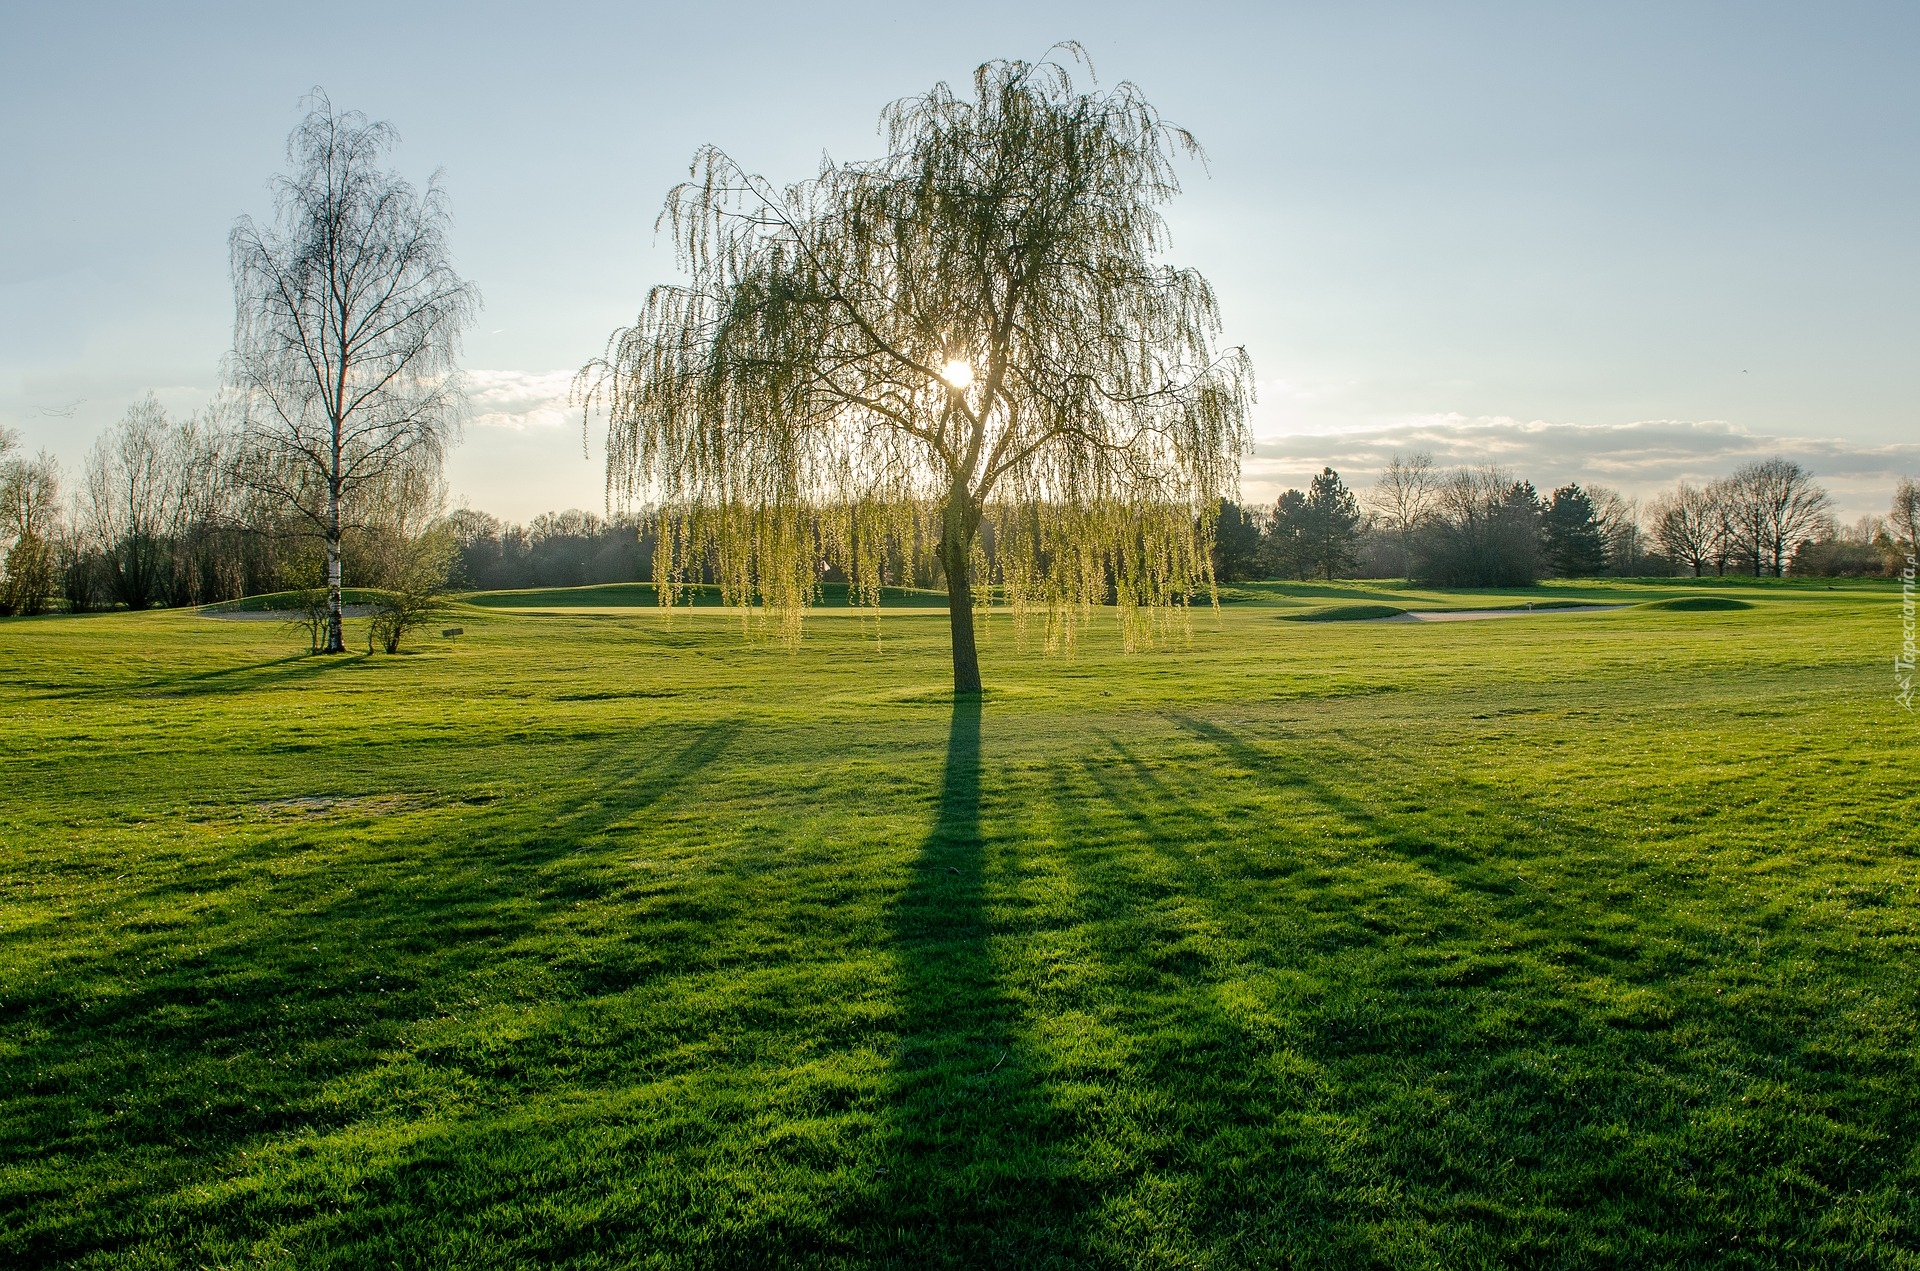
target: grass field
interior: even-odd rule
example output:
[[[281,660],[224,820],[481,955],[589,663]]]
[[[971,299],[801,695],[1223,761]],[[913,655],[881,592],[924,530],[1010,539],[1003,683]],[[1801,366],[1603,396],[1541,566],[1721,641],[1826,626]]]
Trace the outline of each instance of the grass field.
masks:
[[[1749,609],[1652,608],[1436,624],[1278,621],[1314,605],[1493,608],[1529,598],[1315,585],[1242,588],[1184,642],[1129,658],[1100,624],[1069,662],[1019,648],[1004,617],[989,625],[984,705],[951,701],[941,614],[819,619],[797,651],[745,640],[728,613],[660,615],[622,595],[484,597],[410,655],[314,658],[281,626],[168,613],[6,621],[0,645],[0,1265],[108,1268],[657,1266],[1354,1267],[1920,1267],[1920,725],[1892,700],[1899,604],[1887,586],[1704,583],[1541,588],[1532,598],[1623,604],[1710,593]]]

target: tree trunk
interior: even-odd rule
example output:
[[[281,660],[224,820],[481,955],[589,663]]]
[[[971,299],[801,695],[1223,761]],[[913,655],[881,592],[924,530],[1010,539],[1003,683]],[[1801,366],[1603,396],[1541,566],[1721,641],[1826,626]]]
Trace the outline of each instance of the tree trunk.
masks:
[[[341,533],[339,489],[337,483],[330,483],[326,534],[328,605],[328,632],[325,653],[344,653],[341,587]]]
[[[971,542],[979,520],[963,490],[957,488],[948,503],[943,536],[938,553],[948,590],[955,697],[980,694],[981,686],[973,621],[973,609],[969,572]]]

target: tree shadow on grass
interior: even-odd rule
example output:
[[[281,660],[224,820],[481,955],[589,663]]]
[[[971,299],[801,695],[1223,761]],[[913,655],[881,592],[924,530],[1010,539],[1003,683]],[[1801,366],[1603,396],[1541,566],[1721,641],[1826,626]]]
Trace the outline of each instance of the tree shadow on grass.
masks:
[[[1500,994],[1515,1036],[1490,1039],[1476,992],[1424,958],[1425,936],[1472,921],[1451,884],[1378,868],[1365,857],[1293,840],[1282,825],[1254,831],[1212,800],[1206,766],[1160,765],[1109,736],[1110,757],[1061,762],[1055,782],[1078,894],[1100,897],[1087,956],[1130,1043],[1118,1077],[1094,1119],[1106,1152],[1120,1159],[1112,1182],[1118,1210],[1158,1208],[1157,1240],[1199,1262],[1266,1267],[1331,1255],[1335,1265],[1491,1264],[1589,1235],[1569,1175],[1618,1200],[1621,1181],[1587,1139],[1577,1092],[1532,1073],[1534,1050],[1568,1044],[1548,988],[1517,980]],[[1520,1198],[1506,1172],[1515,1160],[1553,1165],[1561,1194],[1536,1181],[1552,1202],[1514,1222]],[[1302,811],[1317,806],[1351,825],[1367,818],[1335,779],[1320,780],[1298,771]],[[1181,720],[1188,731],[1218,745],[1244,742],[1206,721]],[[1139,1240],[1145,1233],[1115,1230],[1112,1242]],[[1393,834],[1389,820],[1372,818],[1375,833]]]
[[[0,1002],[30,1043],[15,1053],[17,1080],[0,1100],[0,1157],[18,1170],[0,1194],[0,1254],[33,1265],[118,1255],[193,1237],[174,1214],[239,1152],[273,1141],[310,1142],[379,1113],[381,1104],[449,1081],[500,1080],[531,1095],[541,1079],[502,1077],[498,1064],[537,1073],[539,1065],[508,1049],[434,1041],[435,1026],[476,1012],[525,1010],[533,985],[571,1000],[611,990],[590,946],[571,939],[583,901],[613,890],[614,829],[692,782],[723,755],[741,725],[725,719],[651,750],[630,739],[596,752],[549,760],[586,793],[546,801],[548,813],[490,826],[494,813],[453,807],[432,814],[471,817],[472,832],[444,837],[448,849],[424,854],[405,837],[364,838],[373,818],[320,821],[256,848],[275,857],[271,899],[189,912],[180,907],[197,894],[214,896],[244,880],[245,857],[171,869],[132,904],[124,894],[92,920],[117,930],[105,953],[8,988]],[[375,1191],[418,1189],[421,1163],[404,1154],[366,1179]],[[249,1211],[232,1198],[214,1221],[229,1237],[287,1212]],[[115,1203],[72,1206],[65,1190],[76,1182]],[[343,854],[334,843],[354,820],[357,845]],[[386,1220],[370,1211],[354,1223]]]
[[[136,696],[177,698],[247,691],[314,677],[333,669],[359,665],[369,660],[369,653],[350,651],[339,656],[302,652],[203,671],[168,674],[130,682],[119,681],[30,694],[28,699],[41,701],[118,699]]]
[[[1351,1157],[1332,1196],[1290,1224],[1296,1231],[1317,1218],[1384,1252],[1384,1241],[1455,1242],[1453,1261],[1476,1244],[1488,1262],[1554,1254],[1570,1263],[1776,1265],[1765,1251],[1804,1250],[1807,1261],[1850,1261],[1875,1240],[1865,1219],[1830,1225],[1805,1196],[1871,1193],[1885,1207],[1902,1169],[1899,1102],[1868,1093],[1879,1074],[1871,1046],[1844,1061],[1807,1061],[1837,1030],[1808,992],[1719,997],[1701,977],[1720,938],[1691,912],[1714,903],[1678,878],[1664,895],[1658,844],[1539,809],[1522,793],[1427,777],[1455,815],[1437,823],[1380,805],[1381,759],[1368,767],[1252,741],[1214,722],[1174,715],[1173,722],[1245,772],[1267,777],[1357,832],[1275,876],[1265,921],[1290,915],[1309,935],[1292,943],[1322,989],[1295,1006],[1294,1051],[1330,1075],[1366,1158]],[[1766,1072],[1796,1107],[1812,1096],[1833,1119],[1820,1127],[1754,1117],[1749,1073]],[[1160,800],[1180,794],[1131,759],[1135,777]],[[1395,1197],[1392,1209],[1356,1203],[1370,1195]],[[1225,826],[1194,839],[1231,840]],[[1750,1262],[1719,1256],[1750,1248]]]
[[[954,702],[935,825],[923,845],[891,920],[903,1002],[894,1096],[891,1177],[879,1192],[885,1210],[864,1220],[871,1251],[891,1266],[1079,1266],[1076,1229],[1080,1197],[1058,1174],[1056,1140],[1041,1089],[1018,1037],[1018,1009],[1001,984],[991,943],[993,928],[987,905],[989,841],[982,828],[982,703],[965,695]]]

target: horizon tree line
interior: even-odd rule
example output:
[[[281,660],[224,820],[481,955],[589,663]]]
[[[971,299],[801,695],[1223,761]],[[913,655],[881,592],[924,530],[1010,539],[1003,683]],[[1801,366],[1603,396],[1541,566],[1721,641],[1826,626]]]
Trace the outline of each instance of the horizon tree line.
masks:
[[[1428,453],[1394,454],[1364,498],[1355,497],[1331,467],[1312,479],[1307,490],[1288,489],[1269,507],[1255,509],[1224,500],[1216,517],[1215,573],[1224,582],[1277,578],[1332,578],[1342,570],[1453,587],[1529,586],[1543,577],[1716,575],[1875,575],[1889,572],[1913,547],[1920,492],[1911,476],[1898,480],[1889,514],[1840,527],[1833,518],[1831,498],[1806,468],[1781,456],[1753,461],[1703,486],[1684,482],[1643,502],[1603,486],[1568,483],[1542,498],[1531,483],[1496,465],[1440,470]]]
[[[1531,484],[1493,466],[1440,471],[1425,454],[1393,457],[1363,498],[1330,467],[1262,509],[1222,499],[1216,516],[1212,565],[1218,581],[1396,576],[1441,586],[1524,586],[1543,577],[1718,575],[1875,576],[1898,571],[1920,525],[1920,480],[1899,478],[1888,514],[1837,525],[1829,498],[1804,468],[1780,458],[1752,462],[1710,483],[1684,482],[1641,502],[1602,486],[1569,483],[1542,499]],[[324,590],[327,561],[310,518],[277,502],[244,469],[253,454],[228,402],[175,418],[149,394],[98,438],[70,484],[51,455],[19,455],[16,434],[0,428],[0,615],[202,605],[272,592]],[[378,591],[419,573],[410,556],[432,530],[450,535],[445,586],[497,590],[654,581],[653,518],[564,508],[516,524],[468,506],[447,511],[444,481],[416,465],[395,469],[385,483],[365,485],[345,508],[340,560],[357,585]],[[896,558],[886,570],[887,586],[938,587],[937,564]],[[989,532],[980,553],[997,570],[1001,546]],[[715,582],[714,571],[694,566],[687,580]]]

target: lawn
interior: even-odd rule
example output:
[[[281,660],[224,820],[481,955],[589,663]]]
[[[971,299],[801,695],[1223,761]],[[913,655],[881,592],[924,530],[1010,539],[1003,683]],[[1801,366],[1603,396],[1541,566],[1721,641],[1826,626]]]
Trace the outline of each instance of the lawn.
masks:
[[[1047,656],[995,616],[982,651],[985,703],[953,703],[938,611],[859,621],[825,612],[797,650],[743,637],[735,614],[659,614],[627,595],[483,597],[403,656],[315,657],[281,624],[167,613],[6,621],[0,637],[0,1265],[136,1268],[649,1266],[1362,1267],[1920,1267],[1920,724],[1892,700],[1899,601],[1886,585],[1711,581],[1464,595],[1379,586],[1246,586],[1181,639],[1130,657],[1099,619],[1071,660]],[[1548,599],[1625,605],[1704,593],[1749,601],[1748,609],[1661,607],[1426,624],[1280,621],[1303,606],[1494,607]]]

